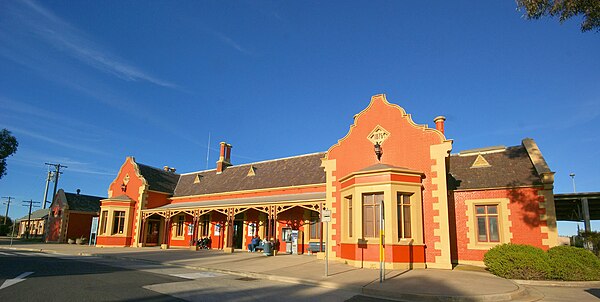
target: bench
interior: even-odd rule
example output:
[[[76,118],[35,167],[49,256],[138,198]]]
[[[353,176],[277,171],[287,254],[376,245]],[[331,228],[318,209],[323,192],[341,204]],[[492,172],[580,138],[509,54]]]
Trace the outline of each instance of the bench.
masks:
[[[322,243],[321,248],[319,248],[320,244],[319,242],[309,242],[307,250],[312,253],[321,252],[325,251],[325,242]]]

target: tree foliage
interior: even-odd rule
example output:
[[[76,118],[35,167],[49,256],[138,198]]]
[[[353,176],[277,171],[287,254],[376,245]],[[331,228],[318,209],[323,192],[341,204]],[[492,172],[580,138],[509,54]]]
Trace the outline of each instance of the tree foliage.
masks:
[[[539,19],[544,16],[549,16],[553,17],[558,16],[561,23],[575,16],[583,15],[583,21],[581,25],[581,31],[584,32],[594,30],[600,33],[600,1],[596,0],[516,0],[519,10],[525,9],[525,16],[529,19]]]
[[[6,129],[0,130],[0,180],[6,173],[6,158],[14,154],[17,150],[18,144],[17,139]]]

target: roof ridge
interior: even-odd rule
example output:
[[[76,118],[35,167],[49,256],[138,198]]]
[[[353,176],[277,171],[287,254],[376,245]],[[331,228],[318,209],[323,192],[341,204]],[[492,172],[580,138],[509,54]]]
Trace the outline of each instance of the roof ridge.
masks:
[[[139,165],[147,167],[153,169],[162,173],[174,175],[182,175],[175,172],[164,171],[163,169],[149,165],[141,163],[136,162],[137,165]]]
[[[263,164],[265,163],[277,161],[290,159],[304,157],[313,156],[319,154],[325,154],[328,152],[324,151],[320,151],[322,152],[317,152],[306,154],[292,156],[280,158],[261,161],[236,165],[231,166],[226,169],[229,169],[239,167],[249,166],[250,165]],[[187,175],[194,174],[216,170],[217,169],[211,169],[207,170],[203,170],[191,172],[183,173],[179,175]]]
[[[493,146],[477,148],[467,149],[466,150],[458,151],[458,153],[451,153],[450,156],[475,156],[481,154],[498,153],[507,151],[508,149],[524,147],[521,145],[507,146],[501,145],[497,145],[499,146]],[[499,149],[502,147],[504,149]],[[496,149],[493,148],[498,148]]]

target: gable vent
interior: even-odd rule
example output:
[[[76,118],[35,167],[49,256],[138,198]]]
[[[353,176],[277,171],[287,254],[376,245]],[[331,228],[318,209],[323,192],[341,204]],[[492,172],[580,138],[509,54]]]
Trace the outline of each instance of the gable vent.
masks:
[[[255,176],[256,174],[256,168],[254,166],[250,166],[250,168],[248,172],[247,176]]]
[[[489,167],[491,166],[487,160],[480,154],[479,154],[473,163],[471,167],[472,168]]]

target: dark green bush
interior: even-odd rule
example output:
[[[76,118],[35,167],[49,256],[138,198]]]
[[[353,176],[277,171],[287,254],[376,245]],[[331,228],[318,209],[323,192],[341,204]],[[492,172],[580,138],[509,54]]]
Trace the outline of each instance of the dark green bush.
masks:
[[[510,279],[535,280],[541,280],[546,279],[550,276],[551,270],[548,259],[548,256],[542,249],[528,245],[512,244],[509,243],[496,246],[488,251],[484,257],[484,264],[488,267],[489,271],[498,276]]]
[[[582,248],[567,246],[557,246],[548,250],[549,263],[551,267],[551,274],[549,277],[552,279],[570,281],[583,281],[600,280],[600,259],[590,251]]]

